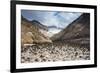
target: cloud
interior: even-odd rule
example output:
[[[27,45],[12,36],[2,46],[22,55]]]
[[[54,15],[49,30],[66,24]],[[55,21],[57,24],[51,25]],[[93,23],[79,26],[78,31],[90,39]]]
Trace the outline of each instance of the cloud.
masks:
[[[36,20],[47,26],[55,26],[59,27],[64,28],[70,23],[81,15],[83,13],[66,12],[65,12],[51,11],[53,12],[47,11],[42,11],[28,10],[22,10],[21,13],[24,17],[31,21],[32,20]]]

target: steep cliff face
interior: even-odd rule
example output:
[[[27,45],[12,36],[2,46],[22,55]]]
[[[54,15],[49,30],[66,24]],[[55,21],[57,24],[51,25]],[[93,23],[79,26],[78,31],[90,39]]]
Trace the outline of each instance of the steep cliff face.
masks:
[[[39,23],[40,22],[33,20],[35,21],[29,21],[26,19],[22,17],[21,24],[21,43],[24,44],[29,44],[38,43],[42,43],[46,42],[50,43],[52,41],[45,35],[44,34],[46,33],[43,33],[39,30],[44,30],[46,32],[47,31],[46,26],[44,27],[45,26]]]
[[[89,43],[90,33],[90,14],[88,13],[83,13],[80,17],[70,24],[68,25],[70,26],[68,26],[60,32],[57,34],[56,34],[52,37],[50,38],[54,41],[68,41],[74,43],[86,43],[84,44]]]

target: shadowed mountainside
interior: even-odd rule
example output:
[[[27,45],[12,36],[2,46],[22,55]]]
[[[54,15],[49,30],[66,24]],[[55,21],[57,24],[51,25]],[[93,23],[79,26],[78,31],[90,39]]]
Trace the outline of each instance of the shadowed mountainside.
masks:
[[[57,41],[62,41],[75,44],[86,45],[89,47],[90,39],[90,14],[88,13],[83,13],[82,15],[70,24],[69,25],[68,27],[67,27],[57,34],[56,34],[52,37],[51,38],[54,42]]]

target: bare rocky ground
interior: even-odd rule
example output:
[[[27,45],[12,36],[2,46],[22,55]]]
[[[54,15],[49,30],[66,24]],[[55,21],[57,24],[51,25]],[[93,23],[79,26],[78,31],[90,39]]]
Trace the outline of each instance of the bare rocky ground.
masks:
[[[73,46],[73,47],[64,43],[55,43],[49,44],[51,43],[47,44],[41,44],[29,45],[22,47],[21,52],[21,63],[26,63],[41,62],[50,62],[61,61],[65,61],[80,60],[89,60],[90,58],[90,53],[89,49],[88,49],[84,47],[79,46],[81,47],[77,46],[79,47],[75,46]]]

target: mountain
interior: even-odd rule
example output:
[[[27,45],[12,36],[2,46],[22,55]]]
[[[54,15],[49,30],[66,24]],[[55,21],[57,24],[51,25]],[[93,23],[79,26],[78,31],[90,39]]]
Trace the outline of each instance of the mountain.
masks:
[[[48,26],[49,29],[53,29],[51,28],[58,29],[64,29],[56,26]]]
[[[64,41],[73,43],[84,44],[89,44],[90,36],[90,14],[88,13],[83,13],[81,16],[67,26],[67,27],[57,34],[56,34],[50,38],[54,41]]]
[[[42,31],[46,30],[44,31],[46,32],[47,30],[46,26],[45,26],[41,24],[37,21],[36,20],[32,21],[28,21],[27,19],[22,16],[21,19],[21,43],[23,44],[27,44],[40,43],[46,43],[44,42],[48,43],[46,42],[51,43],[51,40],[47,37],[49,36],[44,35],[45,33],[42,33],[40,30],[44,30]],[[44,27],[45,27],[46,28],[44,28]]]
[[[55,34],[62,30],[64,28],[62,28],[55,26],[47,26],[48,28],[48,36],[51,37]]]
[[[41,29],[48,31],[48,27],[35,20],[32,20],[31,23],[36,26],[37,26]]]

